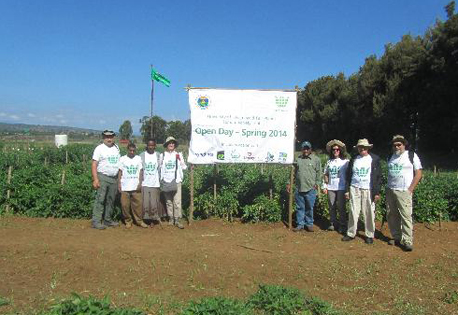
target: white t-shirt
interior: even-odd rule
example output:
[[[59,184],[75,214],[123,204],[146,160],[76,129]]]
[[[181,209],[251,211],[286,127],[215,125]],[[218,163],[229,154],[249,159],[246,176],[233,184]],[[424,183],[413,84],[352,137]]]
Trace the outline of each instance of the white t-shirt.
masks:
[[[122,171],[121,184],[121,191],[133,191],[137,190],[140,178],[140,172],[142,168],[142,162],[141,157],[137,155],[130,159],[127,155],[120,157],[120,165],[119,169]]]
[[[159,176],[158,154],[159,153],[155,152],[152,154],[147,153],[149,152],[144,152],[144,155],[145,159],[143,167],[144,175],[143,179],[142,186],[147,187],[160,187]]]
[[[103,143],[98,145],[94,151],[92,159],[98,162],[97,167],[97,172],[109,176],[114,177],[112,176],[117,176],[119,168],[119,163],[120,155],[118,147],[115,145],[109,147]]]
[[[172,182],[175,178],[175,170],[177,164],[178,166],[176,177],[176,182],[181,183],[183,179],[183,172],[187,167],[184,161],[182,154],[175,151],[171,152],[165,151],[161,156],[162,163],[161,166],[161,180],[164,180],[166,182]],[[179,160],[177,160],[177,155],[179,155]]]
[[[328,184],[325,184],[324,187],[325,188],[332,191],[345,190],[346,182],[346,171],[348,166],[349,160],[345,159],[337,158],[335,159],[331,159],[327,162],[324,170],[324,174],[328,176]]]
[[[371,168],[372,158],[370,155],[362,156],[358,155],[354,162],[352,171],[351,186],[363,189],[370,189]]]
[[[414,175],[414,170],[422,169],[421,163],[417,155],[414,152],[413,163],[411,163],[408,154],[407,150],[399,156],[393,154],[388,163],[388,177],[387,184],[389,188],[402,191],[407,191],[412,182]]]

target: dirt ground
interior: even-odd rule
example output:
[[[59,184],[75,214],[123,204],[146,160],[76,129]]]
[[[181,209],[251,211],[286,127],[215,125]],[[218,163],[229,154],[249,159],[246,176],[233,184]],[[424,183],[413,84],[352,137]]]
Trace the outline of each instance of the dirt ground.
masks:
[[[168,226],[145,229],[135,227],[129,230],[122,227],[101,231],[90,228],[89,220],[39,219],[12,217],[0,217],[0,297],[8,300],[11,304],[0,307],[0,313],[20,312],[27,314],[53,303],[59,298],[68,297],[71,292],[102,297],[108,294],[116,305],[135,306],[144,310],[151,310],[205,296],[220,296],[245,298],[256,291],[259,284],[276,284],[296,287],[311,295],[319,297],[355,314],[458,314],[458,303],[454,294],[458,294],[458,223],[443,223],[440,229],[438,225],[428,226],[421,224],[415,226],[414,252],[407,253],[379,239],[372,245],[366,245],[362,236],[349,243],[342,243],[338,232],[326,232],[315,226],[315,233],[292,233],[282,224],[254,224],[229,223],[217,220],[196,221],[182,230]],[[378,237],[389,236],[386,225]]]

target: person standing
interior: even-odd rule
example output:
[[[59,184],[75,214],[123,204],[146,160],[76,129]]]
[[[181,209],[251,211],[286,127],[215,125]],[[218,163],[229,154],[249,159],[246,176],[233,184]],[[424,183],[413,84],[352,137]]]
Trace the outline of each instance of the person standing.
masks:
[[[152,220],[160,223],[159,209],[160,209],[162,205],[160,201],[160,192],[159,169],[159,154],[155,152],[156,146],[156,141],[150,138],[147,142],[146,151],[141,153],[140,157],[142,161],[143,171],[142,191],[143,209],[143,219],[148,220]],[[152,223],[150,227],[154,227]]]
[[[143,172],[142,160],[139,156],[135,154],[136,146],[131,142],[127,147],[128,151],[127,155],[120,157],[119,175],[118,173],[119,181],[119,190],[121,194],[121,202],[122,212],[126,228],[131,228],[133,222],[137,225],[143,228],[149,227],[143,222],[142,207],[142,196],[141,192]]]
[[[176,183],[176,190],[172,191],[165,191],[162,188],[166,202],[167,213],[169,220],[169,225],[174,225],[182,230],[184,227],[180,221],[182,217],[181,194],[182,187],[181,186],[184,176],[183,172],[187,167],[184,161],[182,153],[177,152],[176,150],[178,143],[174,137],[168,137],[164,144],[165,150],[163,154],[161,154],[160,165],[160,173],[161,187],[172,183]]]
[[[359,216],[362,211],[365,224],[365,244],[373,244],[375,229],[375,202],[380,199],[381,174],[380,167],[380,158],[376,155],[368,151],[374,146],[369,143],[367,139],[359,139],[356,146],[359,154],[351,159],[347,171],[347,191],[345,194],[346,199],[350,199],[350,210],[348,224],[347,235],[342,238],[342,241],[350,241],[354,239],[356,235]]]
[[[321,182],[322,175],[322,171],[320,159],[316,155],[312,153],[312,144],[308,141],[304,141],[301,145],[302,153],[296,160],[296,187],[295,194],[297,227],[292,230],[295,232],[299,232],[305,230],[309,232],[313,232],[313,222],[314,224],[313,211],[314,205],[316,198],[318,189]],[[289,194],[291,188],[289,184],[287,184],[287,190]]]
[[[93,207],[92,218],[92,227],[96,229],[102,230],[108,227],[115,227],[119,225],[118,223],[114,221],[112,215],[113,215],[114,205],[117,193],[117,178],[119,167],[119,161],[120,155],[118,146],[114,142],[115,133],[109,129],[102,132],[103,143],[97,146],[93,153],[91,169],[92,179],[93,180],[92,185],[97,192]]]
[[[410,150],[405,150],[409,142],[401,135],[396,135],[391,139],[393,154],[388,162],[388,175],[386,196],[387,212],[387,219],[391,234],[393,239],[388,242],[389,245],[398,245],[405,251],[413,251],[413,240],[412,199],[413,193],[422,176],[422,166],[419,158],[415,152]]]
[[[330,157],[329,158],[324,169],[324,176],[323,193],[327,195],[330,217],[330,224],[327,230],[332,232],[336,229],[342,234],[346,232],[347,216],[345,205],[346,172],[348,166],[349,160],[345,158],[346,148],[344,143],[336,139],[327,142],[326,149]],[[339,221],[337,218],[337,211],[338,215]]]

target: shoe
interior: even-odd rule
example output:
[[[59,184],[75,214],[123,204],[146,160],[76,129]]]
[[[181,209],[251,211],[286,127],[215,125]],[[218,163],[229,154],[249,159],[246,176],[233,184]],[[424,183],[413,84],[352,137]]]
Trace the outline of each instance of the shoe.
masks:
[[[305,226],[305,231],[310,232],[314,232],[313,226]]]
[[[119,225],[119,223],[118,222],[105,220],[103,223],[106,227],[118,227]]]
[[[168,221],[168,225],[170,226],[174,225],[174,220],[173,219],[169,219]]]
[[[326,230],[327,231],[335,231],[335,229],[334,225],[331,224]]]
[[[393,246],[393,245],[400,246],[400,241],[392,239],[388,241],[388,245]]]
[[[138,225],[143,228],[148,228],[148,225],[143,222],[142,222]]]
[[[126,222],[125,225],[126,228],[131,228],[132,227],[132,223],[130,222]]]
[[[93,222],[92,224],[92,228],[100,230],[103,230],[107,228],[106,226],[100,223],[97,223]]]
[[[347,235],[346,235],[340,240],[346,242],[354,240],[354,238],[350,237]]]
[[[304,227],[303,226],[299,226],[297,227],[292,229],[293,232],[303,232],[304,231]]]
[[[402,247],[403,251],[408,252],[414,251],[413,250],[413,246],[411,245],[406,244],[402,245]]]
[[[178,221],[180,220],[175,220],[175,226],[180,229],[184,229],[184,226]]]
[[[339,231],[340,234],[345,235],[347,231],[347,228],[341,227],[340,227],[338,231]]]
[[[368,236],[365,240],[365,243],[370,245],[371,244],[375,243],[374,242],[374,239],[369,237]]]

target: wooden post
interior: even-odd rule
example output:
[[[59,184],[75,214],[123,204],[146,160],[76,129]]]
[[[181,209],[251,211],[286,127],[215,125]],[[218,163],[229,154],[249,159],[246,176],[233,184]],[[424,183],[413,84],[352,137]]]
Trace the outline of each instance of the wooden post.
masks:
[[[190,226],[193,219],[194,203],[194,164],[191,164],[190,179],[190,205],[189,212],[188,223]]]
[[[437,173],[437,169],[435,164],[434,166],[434,174],[436,177]]]
[[[261,167],[261,175],[265,174],[264,173],[264,164],[261,164],[260,169]]]
[[[66,149],[65,154],[65,163],[68,164],[68,152]]]
[[[290,183],[289,202],[288,208],[289,214],[288,219],[288,224],[290,231],[292,228],[292,218],[293,196],[293,192],[294,174],[294,165],[291,165],[290,178]]]
[[[217,183],[216,185],[217,177],[217,166],[218,165],[214,164],[214,170],[213,174],[214,178],[212,179],[214,179],[213,188],[214,196],[214,200],[216,200],[217,196]]]
[[[9,201],[11,193],[10,189],[8,187],[6,198],[7,205],[6,203],[6,210],[5,208],[7,215],[10,211],[10,208]],[[8,167],[7,184],[9,185],[11,184],[12,172],[12,166],[10,166]]]
[[[44,159],[44,166],[47,166],[48,163],[47,158],[46,156]]]
[[[273,180],[271,172],[269,175],[269,197],[271,201],[273,198]]]
[[[65,172],[66,174],[65,170],[65,168],[62,173],[61,184],[62,185],[66,184],[65,183]]]

